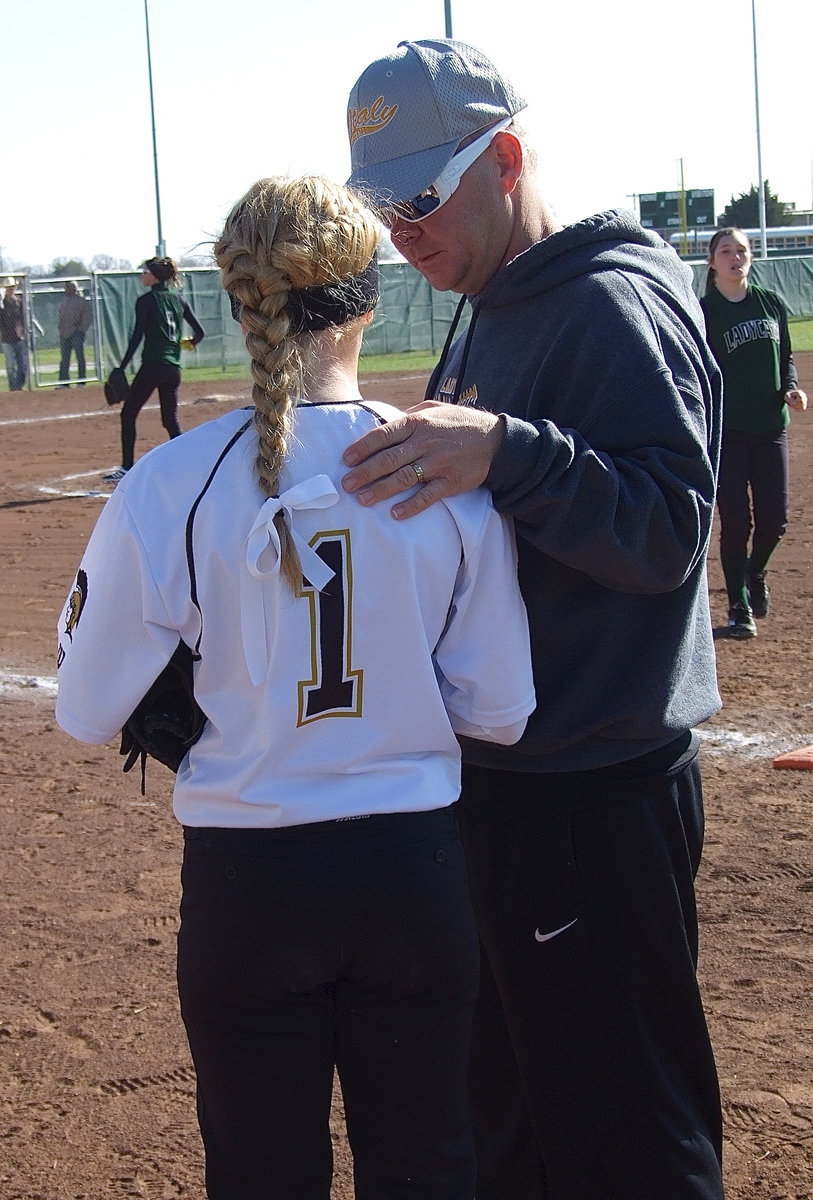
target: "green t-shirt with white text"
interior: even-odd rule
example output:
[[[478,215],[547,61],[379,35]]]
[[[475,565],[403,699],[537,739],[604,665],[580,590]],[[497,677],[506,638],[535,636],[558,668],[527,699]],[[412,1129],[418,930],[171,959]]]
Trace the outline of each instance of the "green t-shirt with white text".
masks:
[[[788,407],[784,399],[785,392],[796,385],[796,374],[792,359],[786,307],[775,293],[750,284],[743,300],[729,301],[715,286],[701,300],[706,322],[707,339],[722,372],[724,383],[724,428],[752,435],[780,432],[789,424]]]

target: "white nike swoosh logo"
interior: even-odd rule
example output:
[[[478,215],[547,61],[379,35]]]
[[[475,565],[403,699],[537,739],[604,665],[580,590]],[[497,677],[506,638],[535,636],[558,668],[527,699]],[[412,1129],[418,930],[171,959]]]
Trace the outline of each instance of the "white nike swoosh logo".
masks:
[[[535,932],[535,940],[540,943],[546,942],[556,937],[577,923],[578,919],[577,917],[573,921],[553,931],[544,934],[539,932],[538,927]]]

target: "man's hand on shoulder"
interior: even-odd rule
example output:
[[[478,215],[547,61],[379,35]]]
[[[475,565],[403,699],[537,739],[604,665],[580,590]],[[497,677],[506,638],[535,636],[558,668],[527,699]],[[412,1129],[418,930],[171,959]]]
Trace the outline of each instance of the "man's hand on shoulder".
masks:
[[[406,411],[403,416],[371,430],[347,449],[343,458],[352,469],[342,480],[345,490],[356,495],[363,505],[372,505],[421,484],[414,494],[393,507],[392,517],[403,519],[416,515],[441,499],[475,488],[484,482],[503,439],[504,427],[500,417],[479,409],[430,401],[426,401]]]

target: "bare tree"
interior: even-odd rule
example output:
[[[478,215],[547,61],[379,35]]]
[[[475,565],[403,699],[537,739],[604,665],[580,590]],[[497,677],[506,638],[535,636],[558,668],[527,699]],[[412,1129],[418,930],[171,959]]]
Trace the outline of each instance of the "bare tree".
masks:
[[[91,271],[132,270],[132,265],[128,259],[119,259],[107,254],[102,253],[94,255],[90,262]]]

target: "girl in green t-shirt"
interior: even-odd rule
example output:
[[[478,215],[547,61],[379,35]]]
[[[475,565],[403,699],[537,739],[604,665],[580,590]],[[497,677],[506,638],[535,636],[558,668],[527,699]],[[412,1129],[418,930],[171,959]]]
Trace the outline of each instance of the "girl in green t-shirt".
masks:
[[[808,397],[799,389],[791,351],[786,307],[777,294],[747,282],[752,260],[748,236],[736,227],[718,230],[710,242],[706,293],[701,302],[705,317],[708,340],[724,378],[723,438],[717,498],[720,527],[720,551],[729,604],[728,635],[738,638],[756,637],[755,617],[766,617],[771,599],[765,577],[768,560],[785,532],[788,518],[788,408],[804,411]]]

